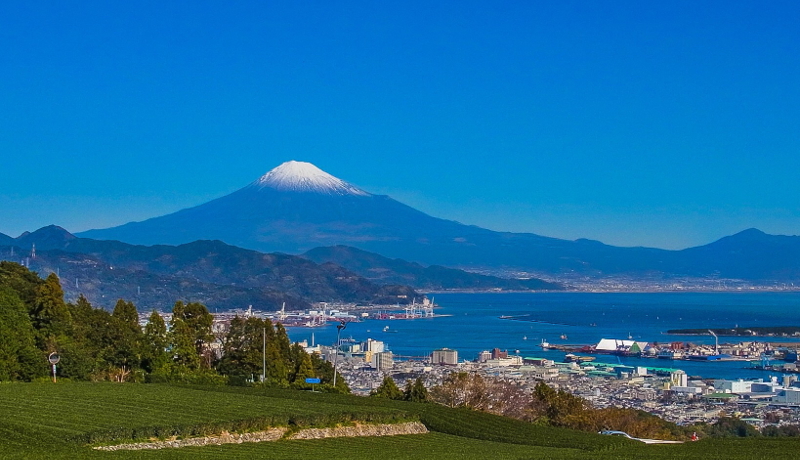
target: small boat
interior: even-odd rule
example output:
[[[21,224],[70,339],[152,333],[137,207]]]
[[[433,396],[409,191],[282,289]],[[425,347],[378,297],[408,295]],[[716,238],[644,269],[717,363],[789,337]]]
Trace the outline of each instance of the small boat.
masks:
[[[561,340],[567,340],[567,338],[568,338],[566,334],[562,334],[560,337]]]

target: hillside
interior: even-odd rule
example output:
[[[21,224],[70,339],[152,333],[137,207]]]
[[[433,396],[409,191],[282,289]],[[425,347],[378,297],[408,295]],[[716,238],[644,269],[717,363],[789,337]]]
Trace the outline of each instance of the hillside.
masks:
[[[624,439],[537,425],[484,413],[429,404],[300,391],[233,387],[174,387],[150,384],[45,383],[8,385],[0,395],[0,451],[4,458],[251,458],[409,459],[430,458],[444,459],[531,458],[575,459],[760,459],[793,458],[798,442],[792,439],[716,439],[678,445],[649,446]],[[396,422],[417,417],[431,433],[402,436],[292,440],[144,451],[99,452],[87,446],[87,441],[114,444],[133,439],[148,439],[154,435],[164,437],[176,434],[195,436],[217,433],[222,429],[245,427],[255,430],[271,426],[287,425],[296,429],[349,421]]]
[[[371,281],[382,284],[399,284],[408,285],[423,291],[454,290],[505,290],[522,291],[545,290],[563,290],[563,286],[557,283],[551,283],[538,279],[508,279],[485,275],[434,265],[426,267],[420,264],[399,259],[391,259],[377,254],[346,246],[314,248],[302,256],[318,263],[330,262],[350,270]]]
[[[25,262],[42,275],[55,271],[62,278],[67,299],[74,300],[81,292],[94,304],[109,307],[119,298],[126,298],[147,309],[156,308],[163,309],[182,299],[190,299],[202,302],[212,309],[245,308],[249,305],[278,309],[284,301],[291,308],[306,308],[309,302],[324,301],[391,303],[403,302],[417,295],[410,287],[377,285],[335,264],[318,264],[300,257],[283,254],[266,254],[234,247],[218,241],[200,241],[178,246],[136,246],[114,241],[98,241],[76,237],[60,227],[49,226],[15,239],[13,246],[0,247],[0,259]],[[36,244],[36,258],[30,258],[30,249]]]

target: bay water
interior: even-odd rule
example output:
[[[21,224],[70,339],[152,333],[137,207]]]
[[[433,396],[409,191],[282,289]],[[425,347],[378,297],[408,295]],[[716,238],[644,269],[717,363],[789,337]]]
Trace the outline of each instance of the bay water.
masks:
[[[441,307],[436,309],[437,314],[450,316],[409,320],[369,320],[349,324],[340,336],[361,341],[371,338],[384,341],[397,356],[425,356],[435,349],[445,347],[458,350],[460,359],[475,359],[480,351],[496,348],[525,356],[541,357],[561,361],[565,353],[540,348],[542,340],[555,344],[595,345],[602,338],[629,339],[663,343],[677,341],[713,344],[713,337],[706,335],[683,336],[666,334],[669,329],[750,327],[759,326],[800,326],[800,292],[650,293],[615,293],[551,292],[547,293],[441,293],[427,294]],[[598,361],[655,367],[683,369],[689,374],[710,378],[765,378],[776,373],[751,369],[748,362],[697,362],[609,356],[598,355]],[[334,345],[337,330],[332,322],[324,328],[289,328],[289,336],[294,341],[314,339],[319,344]],[[720,343],[735,343],[746,340],[800,343],[799,339],[720,337]],[[517,319],[502,319],[506,315]]]

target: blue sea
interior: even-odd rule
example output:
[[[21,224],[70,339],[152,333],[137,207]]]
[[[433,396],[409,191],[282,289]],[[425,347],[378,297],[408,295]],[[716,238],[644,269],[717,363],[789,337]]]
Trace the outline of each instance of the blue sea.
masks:
[[[523,355],[562,360],[564,352],[542,350],[539,345],[543,339],[554,344],[596,344],[601,338],[633,339],[651,342],[689,341],[695,343],[713,343],[713,337],[666,335],[668,329],[770,326],[800,326],[800,293],[568,293],[449,293],[429,294],[441,308],[437,308],[436,313],[450,316],[409,320],[371,320],[349,324],[341,336],[361,341],[371,338],[385,341],[396,355],[423,356],[438,348],[446,347],[458,350],[460,359],[475,359],[480,351],[498,348]],[[748,368],[748,362],[725,362],[711,363],[603,356],[598,356],[599,360],[624,364],[674,368],[707,378],[765,378],[773,374]],[[289,328],[291,340],[311,340],[312,332],[317,343],[331,345],[336,341],[336,327],[332,323],[322,328]],[[721,337],[720,342],[740,342],[745,338]],[[523,316],[525,320],[500,319],[500,316]],[[773,341],[800,343],[797,339],[778,338]],[[389,332],[382,331],[388,325]]]

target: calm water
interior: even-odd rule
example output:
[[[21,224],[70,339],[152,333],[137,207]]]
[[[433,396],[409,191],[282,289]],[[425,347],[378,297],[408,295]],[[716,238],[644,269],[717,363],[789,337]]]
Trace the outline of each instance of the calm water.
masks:
[[[538,345],[543,339],[556,344],[595,344],[602,338],[634,339],[652,342],[687,341],[698,343],[714,343],[711,336],[677,336],[664,334],[668,329],[800,325],[800,293],[494,293],[470,294],[434,294],[436,303],[441,306],[436,313],[454,315],[449,317],[408,320],[379,321],[375,320],[349,324],[341,335],[361,341],[369,337],[385,341],[396,355],[425,356],[435,348],[448,347],[458,350],[460,359],[474,359],[480,351],[497,347],[528,356],[537,356],[560,360],[564,352],[542,351]],[[631,358],[619,358],[623,364],[681,368],[691,375],[732,378],[766,377],[770,373],[746,369],[747,362],[708,363]],[[336,339],[336,328],[331,324],[325,328],[290,328],[289,333],[293,340],[310,339],[313,331],[317,343],[334,344]],[[526,315],[529,321],[506,320],[498,317]],[[618,357],[602,355],[598,360],[616,362]],[[740,338],[726,337],[721,342],[738,342]],[[395,332],[382,332],[385,325]]]

